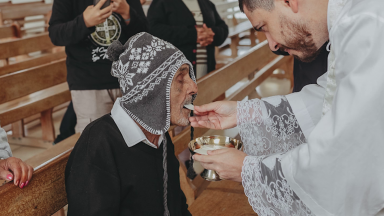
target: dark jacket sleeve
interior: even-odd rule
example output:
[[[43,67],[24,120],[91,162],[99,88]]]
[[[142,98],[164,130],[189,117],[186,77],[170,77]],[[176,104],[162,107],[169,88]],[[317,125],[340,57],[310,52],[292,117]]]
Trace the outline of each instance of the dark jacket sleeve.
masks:
[[[120,194],[121,190],[120,185],[120,180],[117,175],[117,172],[112,151],[108,146],[108,140],[102,135],[97,135],[103,133],[90,133],[90,130],[85,130],[76,144],[69,158],[66,169],[66,188],[69,207],[68,208],[68,216],[86,215],[91,216],[119,215],[120,207]]]
[[[80,15],[74,16],[73,13],[72,0],[55,0],[53,4],[52,11],[52,15],[49,22],[49,26],[48,31],[49,31],[49,35],[53,44],[59,46],[66,46],[78,43],[82,40],[88,35],[95,31],[94,27],[87,28],[84,21],[82,12]]]
[[[194,26],[189,27],[180,25],[181,26],[173,26],[167,23],[167,8],[163,0],[154,0],[151,4],[150,8],[149,8],[147,17],[149,24],[149,32],[154,35],[171,43],[176,46],[180,46],[186,44],[196,43],[197,39],[197,32]]]
[[[221,18],[216,9],[215,5],[211,2],[209,2],[215,17],[216,22],[215,26],[213,26],[211,27],[213,32],[215,33],[214,38],[213,45],[216,46],[220,46],[225,41],[228,36],[228,27],[224,21]]]
[[[128,38],[140,32],[147,32],[148,30],[148,22],[145,16],[140,0],[127,0],[127,1],[130,6],[130,23],[127,25],[123,25],[122,30],[127,34]]]

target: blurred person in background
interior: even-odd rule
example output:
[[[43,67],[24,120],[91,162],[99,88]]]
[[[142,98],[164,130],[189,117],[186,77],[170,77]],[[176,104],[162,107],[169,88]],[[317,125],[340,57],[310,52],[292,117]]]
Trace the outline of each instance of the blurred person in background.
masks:
[[[216,66],[215,55],[215,46],[221,45],[226,39],[228,35],[228,27],[219,15],[214,4],[208,0],[154,0],[149,8],[147,18],[148,18],[150,33],[173,44],[182,51],[187,58],[193,65],[197,79],[214,70]]]
[[[55,0],[53,4],[52,15],[49,24],[49,34],[53,44],[60,46],[65,46],[67,57],[67,79],[71,93],[73,105],[77,118],[76,132],[82,132],[87,124],[105,114],[110,112],[116,98],[121,95],[117,79],[111,76],[110,71],[112,63],[107,58],[106,52],[108,47],[112,42],[117,40],[124,43],[133,35],[139,32],[147,31],[147,23],[140,0],[115,0],[110,2],[106,0],[101,0],[94,6],[92,0],[85,1],[65,0]]]

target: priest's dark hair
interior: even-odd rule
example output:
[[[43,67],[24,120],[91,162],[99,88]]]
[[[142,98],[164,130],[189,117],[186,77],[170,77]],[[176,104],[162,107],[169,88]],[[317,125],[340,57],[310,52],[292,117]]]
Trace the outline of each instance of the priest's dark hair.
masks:
[[[274,8],[274,0],[239,0],[239,7],[242,13],[243,12],[244,14],[244,6],[246,7],[248,11],[253,12],[255,9],[260,8],[268,11],[272,11]]]

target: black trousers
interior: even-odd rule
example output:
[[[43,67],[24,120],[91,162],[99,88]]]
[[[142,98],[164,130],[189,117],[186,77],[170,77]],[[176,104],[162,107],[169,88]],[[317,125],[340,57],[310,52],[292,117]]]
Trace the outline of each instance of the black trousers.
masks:
[[[77,123],[77,120],[75,112],[73,106],[72,101],[71,101],[63,117],[60,127],[60,133],[57,137],[54,142],[54,144],[56,144],[61,141],[75,134],[75,127]]]

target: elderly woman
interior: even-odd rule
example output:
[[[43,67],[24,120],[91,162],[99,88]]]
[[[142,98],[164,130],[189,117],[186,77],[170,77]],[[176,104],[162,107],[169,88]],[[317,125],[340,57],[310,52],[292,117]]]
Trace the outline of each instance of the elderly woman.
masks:
[[[116,101],[111,112],[88,125],[81,136],[70,156],[66,169],[66,186],[69,207],[67,215],[138,215],[142,216],[171,215],[190,215],[184,194],[180,188],[179,175],[179,163],[174,153],[174,147],[171,139],[167,131],[171,124],[185,126],[189,124],[188,118],[190,111],[183,106],[192,103],[197,93],[197,87],[192,67],[190,63],[180,51],[172,45],[147,33],[139,33],[129,39],[124,46],[115,41],[108,50],[108,56],[114,61],[112,67],[112,75],[118,78],[123,96]]]
[[[12,153],[11,149],[7,140],[7,135],[4,129],[0,128],[0,180],[13,181],[14,185],[19,186],[17,187],[23,188],[27,186],[32,177],[33,172],[33,168],[18,158],[12,157]]]
[[[187,58],[193,65],[198,78],[214,70],[216,66],[215,55],[215,46],[219,46],[224,42],[228,35],[228,27],[219,15],[214,4],[208,0],[153,0],[148,12],[147,18],[149,23],[150,33],[173,44],[182,51]]]

